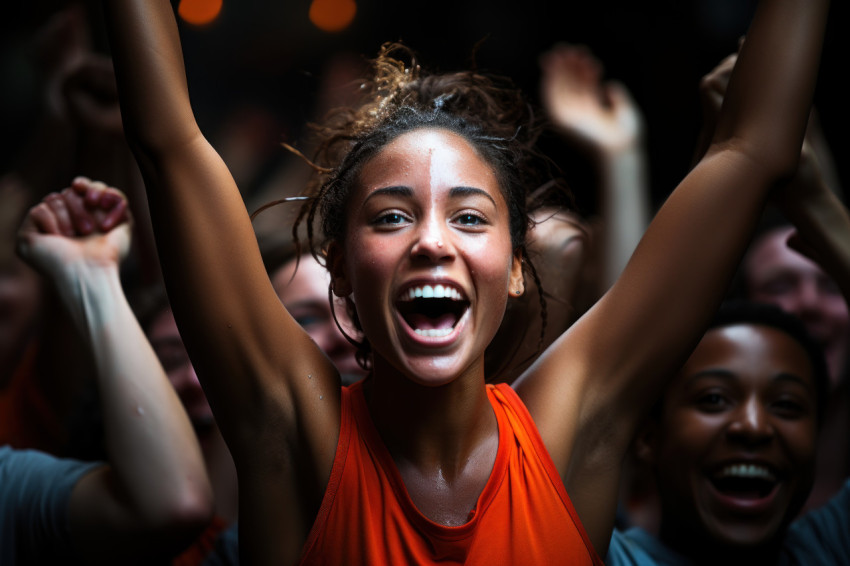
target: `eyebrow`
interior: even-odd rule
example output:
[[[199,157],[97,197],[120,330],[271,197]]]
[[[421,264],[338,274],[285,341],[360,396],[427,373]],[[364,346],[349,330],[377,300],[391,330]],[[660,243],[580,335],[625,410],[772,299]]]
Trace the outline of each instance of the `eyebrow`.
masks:
[[[482,189],[474,187],[461,186],[455,187],[450,190],[450,198],[458,198],[468,196],[483,196],[490,200],[495,206],[496,202],[490,194]]]
[[[700,379],[711,378],[720,378],[726,380],[733,380],[737,378],[737,374],[724,368],[709,368],[698,372],[689,376],[687,382],[690,383]],[[813,389],[812,384],[796,374],[785,372],[781,372],[771,377],[771,382],[790,382],[801,386],[806,389]]]
[[[382,195],[404,197],[409,197],[413,196],[413,188],[406,186],[389,186],[376,189],[367,196],[364,203],[369,201],[373,197]],[[496,206],[496,201],[489,193],[482,189],[474,187],[461,186],[451,188],[449,194],[450,198],[460,198],[468,196],[482,196],[487,198]]]
[[[409,197],[413,195],[413,191],[412,188],[405,186],[391,186],[387,187],[384,187],[377,189],[369,194],[366,198],[364,202],[368,202],[373,197],[384,195]]]

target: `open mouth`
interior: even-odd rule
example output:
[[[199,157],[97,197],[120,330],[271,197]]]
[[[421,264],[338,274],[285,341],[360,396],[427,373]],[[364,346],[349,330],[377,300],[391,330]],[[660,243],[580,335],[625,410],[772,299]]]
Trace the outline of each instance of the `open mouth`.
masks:
[[[396,307],[407,325],[418,335],[431,338],[437,338],[449,335],[468,308],[470,303],[464,296],[461,290],[448,285],[439,284],[435,285],[419,285],[411,287],[403,291],[397,302]]]
[[[775,474],[768,468],[761,464],[737,464],[727,465],[712,475],[710,479],[715,489],[724,495],[737,499],[762,499],[770,495],[778,484]]]

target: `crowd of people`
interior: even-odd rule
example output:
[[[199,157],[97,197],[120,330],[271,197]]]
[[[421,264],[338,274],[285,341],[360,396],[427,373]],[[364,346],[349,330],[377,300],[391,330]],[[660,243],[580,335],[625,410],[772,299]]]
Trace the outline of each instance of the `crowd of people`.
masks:
[[[351,94],[317,123],[309,154],[288,147],[314,171],[275,205],[290,225],[254,224],[228,165],[201,131],[192,112],[175,12],[168,0],[103,0],[112,60],[94,54],[84,40],[84,17],[72,9],[48,23],[39,39],[48,71],[45,119],[0,177],[0,558],[2,564],[553,564],[665,565],[742,564],[850,564],[850,417],[847,349],[850,342],[850,219],[812,108],[829,0],[760,0],[745,40],[697,85],[704,104],[703,128],[690,172],[651,215],[643,116],[625,86],[605,79],[601,63],[585,48],[561,44],[541,56],[541,114],[508,79],[472,71],[429,73],[403,44],[386,44]],[[559,166],[541,149],[540,136],[548,128],[593,166],[600,206],[595,218],[577,212]],[[38,166],[38,155],[75,148],[49,172]]]

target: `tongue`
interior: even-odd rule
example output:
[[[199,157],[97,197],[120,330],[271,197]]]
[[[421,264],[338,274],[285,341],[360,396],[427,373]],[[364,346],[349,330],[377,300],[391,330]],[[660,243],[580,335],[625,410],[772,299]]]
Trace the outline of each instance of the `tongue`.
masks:
[[[756,491],[734,491],[726,490],[724,493],[725,495],[739,499],[743,499],[747,500],[752,499],[760,499],[763,497],[760,492]]]
[[[425,330],[436,329],[440,330],[450,328],[455,324],[456,316],[450,313],[443,314],[435,317],[430,317],[420,313],[412,313],[405,317],[411,328],[421,330]]]
[[[770,487],[767,482],[752,479],[734,478],[726,478],[728,479],[716,482],[717,488],[723,493],[728,496],[740,499],[759,499],[763,497],[770,491]]]

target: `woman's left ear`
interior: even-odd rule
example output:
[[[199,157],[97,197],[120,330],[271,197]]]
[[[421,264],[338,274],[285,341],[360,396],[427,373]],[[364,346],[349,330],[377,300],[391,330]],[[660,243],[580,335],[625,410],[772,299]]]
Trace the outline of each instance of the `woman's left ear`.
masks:
[[[345,267],[345,263],[342,252],[339,245],[335,242],[330,244],[327,251],[327,263],[331,278],[332,289],[335,296],[340,297],[348,297],[352,291]]]
[[[524,292],[525,288],[524,284],[523,263],[522,253],[518,251],[513,256],[510,279],[509,290],[510,295],[514,297],[520,297]]]

